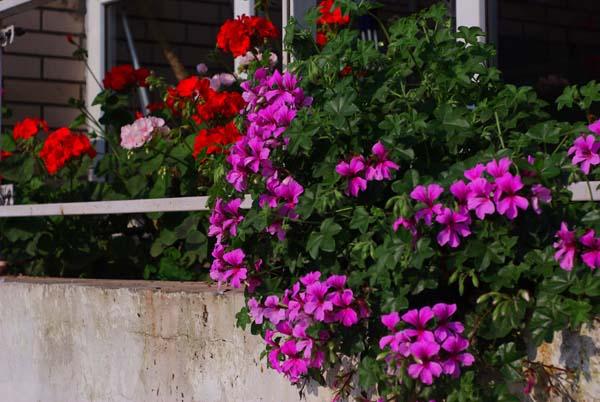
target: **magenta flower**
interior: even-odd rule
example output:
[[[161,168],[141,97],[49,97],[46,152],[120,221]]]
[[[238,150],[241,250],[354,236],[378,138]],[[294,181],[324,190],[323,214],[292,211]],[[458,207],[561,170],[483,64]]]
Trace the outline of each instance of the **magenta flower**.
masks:
[[[503,176],[509,172],[509,169],[512,164],[511,160],[507,157],[500,159],[500,161],[493,160],[486,164],[486,171],[493,177],[497,179]]]
[[[574,155],[572,159],[572,164],[575,165],[581,164],[580,168],[584,174],[589,174],[591,166],[600,165],[600,158],[598,151],[600,148],[600,142],[596,141],[596,137],[593,135],[588,135],[586,136],[581,136],[576,139],[573,146],[568,151],[568,155]]]
[[[472,365],[475,360],[472,354],[468,353],[462,353],[469,347],[469,342],[464,338],[456,336],[453,336],[446,339],[442,345],[442,348],[449,353],[449,357],[441,363],[442,365],[444,373],[449,375],[454,378],[458,378],[460,375],[460,367],[467,367]]]
[[[433,384],[433,379],[439,377],[443,371],[442,367],[439,362],[435,360],[435,358],[440,350],[440,346],[434,342],[420,341],[411,345],[410,351],[416,362],[408,366],[408,373],[411,378],[418,379],[424,384],[429,385]]]
[[[307,301],[304,307],[304,312],[308,314],[314,315],[315,320],[320,321],[325,321],[325,313],[333,310],[333,303],[326,298],[329,287],[324,283],[316,282],[307,286],[306,290],[307,296]]]
[[[346,327],[350,327],[358,322],[358,315],[356,311],[351,307],[354,301],[353,293],[351,289],[344,289],[339,297],[332,297],[331,301],[335,306],[339,308],[335,315],[334,320],[335,320],[341,323]]]
[[[253,321],[257,324],[262,324],[263,322],[264,314],[264,310],[260,304],[255,298],[250,298],[247,303],[249,311],[249,314]]]
[[[284,229],[283,228],[282,223],[281,221],[277,221],[272,223],[264,230],[270,234],[277,237],[279,241],[284,241],[286,237],[286,233]]]
[[[215,205],[209,220],[210,225],[209,227],[208,236],[213,236],[217,238],[217,242],[221,242],[224,235],[228,234],[233,237],[237,236],[237,225],[245,218],[239,214],[239,210],[242,200],[238,198],[232,200],[226,203],[220,198],[217,198]]]
[[[477,164],[476,166],[470,169],[466,170],[465,169],[464,176],[471,181],[481,177],[481,176],[486,169],[486,167],[482,164]]]
[[[244,158],[244,165],[249,168],[252,172],[257,173],[260,169],[262,165],[268,169],[270,168],[269,154],[270,156],[270,149],[265,146],[265,142],[261,139],[255,137],[250,139],[247,143],[247,147],[250,152],[248,152],[248,156]]]
[[[456,304],[437,303],[432,309],[435,316],[438,321],[437,327],[434,331],[435,338],[442,342],[451,336],[462,333],[464,330],[464,326],[459,321],[450,322],[449,319],[457,310]]]
[[[342,161],[336,167],[336,171],[339,175],[348,178],[347,188],[344,192],[348,195],[351,195],[357,198],[359,191],[365,191],[367,187],[367,180],[363,177],[365,172],[365,162],[363,156],[356,156],[351,159],[349,163]]]
[[[491,199],[493,189],[493,185],[484,178],[476,178],[469,185],[470,192],[468,196],[467,206],[469,210],[475,210],[475,214],[480,220],[484,219],[486,215],[495,213],[495,207],[493,202]]]
[[[581,257],[583,261],[590,269],[595,270],[596,268],[600,268],[600,238],[595,237],[595,230],[589,230],[580,238],[580,242],[587,248],[585,252],[583,252]]]
[[[416,223],[414,218],[409,218],[399,217],[393,224],[393,229],[395,232],[401,227],[410,232],[413,238],[413,241],[417,239],[418,237],[418,231],[416,227]]]
[[[466,205],[468,196],[470,191],[469,187],[463,180],[459,180],[455,182],[450,186],[450,191],[456,199],[460,205]]]
[[[567,271],[571,271],[574,265],[574,260],[577,249],[577,242],[575,234],[575,231],[569,231],[567,223],[563,222],[561,224],[561,229],[554,234],[559,240],[552,245],[557,250],[554,256],[555,260],[560,263],[561,268]]]
[[[298,218],[298,216],[295,212],[295,208],[299,201],[299,197],[304,191],[303,185],[301,185],[290,176],[287,176],[275,189],[275,195],[283,200],[284,204],[278,213],[282,216],[294,219]]]
[[[404,357],[408,357],[410,354],[410,348],[412,344],[411,339],[404,331],[401,331],[385,336],[380,339],[379,345],[382,350],[388,345],[392,351]]]
[[[381,316],[381,321],[390,331],[394,331],[397,325],[400,321],[399,313],[395,312],[391,313],[386,315]]]
[[[431,184],[426,187],[421,185],[414,188],[410,195],[411,198],[422,203],[426,206],[422,208],[415,214],[417,221],[423,219],[427,225],[431,225],[433,218],[437,215],[441,213],[442,207],[441,203],[434,204],[435,200],[437,200],[444,190],[439,184]]]
[[[243,261],[245,257],[245,253],[239,248],[226,253],[225,253],[222,258],[228,265],[224,274],[222,278],[225,281],[229,280],[230,283],[233,288],[237,288],[241,287],[241,282],[247,278],[247,268],[243,265]]]
[[[540,207],[540,203],[549,204],[552,200],[552,195],[551,190],[539,184],[534,184],[531,189],[532,193],[531,202],[532,208],[538,216],[542,211]]]
[[[388,154],[383,144],[379,141],[372,147],[372,151],[375,161],[375,162],[367,167],[365,177],[367,181],[374,180],[380,181],[385,180],[390,180],[392,177],[391,170],[398,170],[400,166],[388,159]]]
[[[414,328],[405,329],[403,332],[411,338],[415,338],[419,341],[428,341],[433,342],[434,338],[433,334],[427,327],[428,322],[434,317],[434,313],[430,307],[422,307],[424,308],[410,310],[401,317],[404,322],[411,324]]]
[[[284,320],[286,315],[285,313],[285,309],[281,308],[279,304],[279,298],[274,295],[269,295],[265,300],[263,313],[264,317],[268,319],[272,324],[276,325],[280,322]]]
[[[297,383],[300,377],[308,372],[308,363],[304,358],[300,356],[300,353],[297,349],[296,342],[292,340],[288,340],[281,346],[281,352],[286,356],[286,360],[281,365],[282,370],[292,383]]]
[[[593,124],[588,125],[588,129],[592,132],[597,135],[600,135],[600,119],[592,123]]]
[[[437,237],[438,244],[442,246],[447,244],[454,249],[460,245],[460,237],[468,237],[471,233],[468,224],[469,219],[467,215],[453,211],[448,208],[444,208],[438,216],[437,215],[436,221],[445,226],[439,233]]]
[[[308,286],[319,281],[322,272],[316,271],[309,273],[300,278],[300,281],[303,285]]]
[[[514,176],[508,172],[505,175],[496,179],[497,189],[495,195],[496,208],[499,214],[504,215],[509,219],[512,220],[518,216],[518,209],[526,210],[530,204],[527,199],[516,193],[524,187],[520,176]]]
[[[524,394],[530,394],[532,391],[537,382],[536,376],[534,371],[533,370],[529,370],[527,375],[526,378],[526,384],[523,389]]]

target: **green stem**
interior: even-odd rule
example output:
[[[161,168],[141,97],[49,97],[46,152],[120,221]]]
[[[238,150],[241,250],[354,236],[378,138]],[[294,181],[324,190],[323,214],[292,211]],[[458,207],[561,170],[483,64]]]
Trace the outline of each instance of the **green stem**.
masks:
[[[591,184],[588,178],[586,176],[586,182],[587,186],[590,196],[590,200],[593,201],[594,201],[593,192],[591,185]]]
[[[498,135],[501,145],[502,149],[504,149],[506,148],[504,142],[500,125],[499,118],[497,112],[494,112],[495,119],[496,121],[496,125],[498,133]]]
[[[553,152],[552,152],[550,156],[553,156],[562,146],[570,136],[568,133],[567,135],[565,135],[561,141],[557,146]]]

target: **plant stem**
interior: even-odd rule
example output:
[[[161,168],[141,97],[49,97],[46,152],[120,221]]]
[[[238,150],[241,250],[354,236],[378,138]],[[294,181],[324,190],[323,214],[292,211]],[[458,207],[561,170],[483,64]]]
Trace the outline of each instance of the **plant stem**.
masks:
[[[494,112],[494,113],[498,135],[501,145],[502,149],[504,149],[506,148],[504,142],[500,125],[499,118],[497,112]]]
[[[588,178],[586,176],[586,182],[587,186],[590,196],[591,201],[594,201],[593,192],[591,185],[591,184]]]

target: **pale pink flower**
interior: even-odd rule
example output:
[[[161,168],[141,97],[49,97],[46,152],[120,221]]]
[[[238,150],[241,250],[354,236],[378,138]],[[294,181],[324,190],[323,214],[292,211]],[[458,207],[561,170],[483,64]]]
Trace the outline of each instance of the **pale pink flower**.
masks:
[[[165,121],[161,118],[150,116],[148,117],[143,117],[138,119],[132,124],[121,127],[121,146],[126,149],[133,149],[141,147],[152,139],[154,133],[165,133],[169,131],[169,128],[165,126]]]

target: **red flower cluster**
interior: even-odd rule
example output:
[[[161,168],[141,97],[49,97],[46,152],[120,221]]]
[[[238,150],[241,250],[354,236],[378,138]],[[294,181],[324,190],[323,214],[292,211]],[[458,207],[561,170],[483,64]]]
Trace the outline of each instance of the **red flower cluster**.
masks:
[[[0,160],[4,160],[13,155],[13,153],[9,151],[0,151]]]
[[[238,115],[240,111],[245,107],[245,103],[241,95],[237,92],[217,92],[209,88],[209,92],[203,103],[198,104],[197,111],[200,121],[207,121],[214,120],[219,118],[228,120],[233,118]]]
[[[54,175],[61,169],[72,159],[85,155],[87,155],[91,158],[96,157],[96,152],[86,135],[73,133],[67,128],[60,128],[49,135],[44,144],[39,154],[40,158],[42,159],[49,174]]]
[[[204,149],[207,155],[224,152],[226,146],[236,141],[240,135],[232,120],[245,107],[245,103],[240,93],[231,91],[216,91],[210,87],[210,79],[192,76],[178,82],[178,86],[168,88],[165,104],[175,115],[179,115],[185,110],[192,112],[191,119],[197,124],[202,124],[210,126],[199,132],[195,140],[193,156],[197,157]]]
[[[207,156],[208,155],[223,152],[225,146],[237,141],[241,136],[237,128],[233,122],[230,122],[224,126],[218,126],[213,128],[201,130],[195,139],[193,155],[196,159],[204,149]]]
[[[320,2],[319,7],[320,16],[317,20],[317,30],[316,41],[318,46],[323,47],[327,44],[328,40],[327,32],[332,32],[334,33],[339,29],[349,24],[350,22],[350,15],[343,15],[340,7],[334,7],[334,0],[324,0]]]
[[[245,105],[244,101],[239,93],[226,91],[218,92],[210,88],[210,80],[206,78],[201,78],[197,76],[192,76],[179,82],[177,86],[168,88],[165,104],[169,108],[176,114],[179,114],[190,102],[194,102],[197,115],[192,117],[198,124],[212,120],[219,119],[230,119],[236,116]]]
[[[105,89],[111,89],[118,92],[121,92],[137,86],[146,86],[146,78],[150,75],[150,71],[146,68],[133,69],[133,66],[127,64],[113,67],[104,77],[103,84]]]
[[[26,140],[33,137],[38,134],[40,130],[47,132],[48,128],[46,121],[38,118],[30,118],[28,117],[23,120],[15,124],[13,131],[13,137],[15,140],[21,139]]]
[[[277,38],[278,34],[277,29],[270,20],[256,16],[247,16],[243,15],[235,19],[226,21],[221,27],[217,36],[217,47],[224,51],[232,53],[234,57],[245,55],[250,49],[263,43],[267,39]]]
[[[180,114],[186,107],[189,102],[194,102],[200,98],[205,99],[209,95],[210,85],[210,80],[196,76],[192,76],[180,81],[176,87],[171,87],[167,89],[167,95],[165,101],[165,105],[176,115]]]

